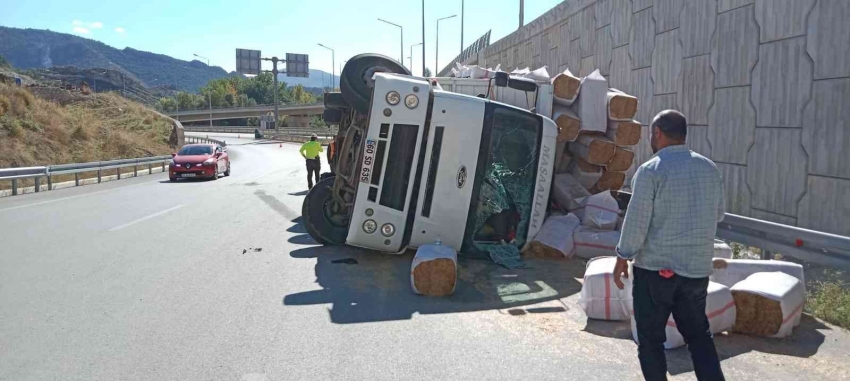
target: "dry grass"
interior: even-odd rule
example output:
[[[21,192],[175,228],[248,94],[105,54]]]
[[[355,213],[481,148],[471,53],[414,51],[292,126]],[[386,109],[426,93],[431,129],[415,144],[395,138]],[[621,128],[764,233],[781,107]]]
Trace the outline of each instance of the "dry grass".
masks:
[[[97,100],[92,99],[63,107],[36,97],[27,90],[0,84],[0,168],[19,167],[96,161],[159,155],[166,155],[172,151],[167,142],[172,128],[169,120],[158,115],[141,105],[124,99],[114,94],[99,94]]]

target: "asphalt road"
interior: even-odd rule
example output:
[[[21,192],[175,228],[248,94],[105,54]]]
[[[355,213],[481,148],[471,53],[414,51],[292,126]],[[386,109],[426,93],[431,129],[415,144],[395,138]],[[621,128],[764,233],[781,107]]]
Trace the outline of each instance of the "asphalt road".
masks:
[[[628,323],[588,321],[576,303],[583,269],[581,261],[529,261],[530,269],[507,271],[485,261],[462,260],[458,289],[451,298],[435,299],[412,295],[409,284],[410,255],[388,256],[349,248],[316,246],[298,221],[307,175],[296,144],[261,144],[227,135],[233,175],[216,181],[168,182],[165,173],[101,184],[0,199],[0,380],[185,380],[464,379],[639,380],[639,369]],[[838,380],[850,378],[850,334],[807,317],[790,339],[778,340],[723,334],[716,339],[728,380]],[[695,380],[687,350],[667,351],[674,380]],[[354,258],[358,264],[333,263],[344,258]]]

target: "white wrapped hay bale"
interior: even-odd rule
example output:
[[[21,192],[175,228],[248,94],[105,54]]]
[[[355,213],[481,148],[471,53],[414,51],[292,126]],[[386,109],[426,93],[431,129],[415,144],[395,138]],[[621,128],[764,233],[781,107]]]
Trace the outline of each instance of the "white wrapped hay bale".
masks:
[[[603,174],[603,167],[588,163],[585,159],[575,158],[572,161],[569,172],[585,189],[590,189],[596,184]]]
[[[610,162],[605,165],[606,170],[614,172],[623,172],[628,170],[631,166],[634,160],[634,153],[632,150],[624,148],[617,146],[619,147],[615,147],[615,152]]]
[[[556,140],[560,142],[565,141],[575,141],[579,135],[581,128],[581,122],[577,115],[573,111],[566,107],[556,104],[553,108],[553,113],[552,118],[558,128],[559,132]]]
[[[616,89],[608,89],[607,96],[608,117],[610,120],[621,121],[631,121],[636,114],[638,107],[638,101],[636,97],[624,93]]]
[[[591,193],[596,193],[613,190],[618,190],[622,188],[625,182],[625,173],[611,170],[603,167],[602,174],[597,181],[595,187],[591,188]]]
[[[793,327],[799,324],[806,297],[805,291],[800,280],[790,275],[780,272],[763,272],[753,274],[734,285],[731,289],[737,310],[736,320],[733,328],[734,332],[752,335],[779,338],[787,337],[792,333]]]
[[[724,285],[728,287],[732,287],[736,284],[746,279],[753,274],[761,272],[781,272],[799,279],[805,289],[805,282],[804,271],[802,265],[790,262],[773,260],[725,259],[726,267],[719,269],[715,268],[712,275],[710,276],[710,280]],[[717,250],[715,250],[715,256],[717,256]]]
[[[573,242],[575,249],[575,255],[584,259],[590,259],[616,255],[616,247],[620,239],[620,232],[613,230],[602,230],[581,226],[573,232]]]
[[[626,146],[632,146],[639,143],[641,134],[641,126],[638,122],[633,120],[625,121],[617,121],[609,120],[606,132],[606,136],[613,141],[615,145],[623,147]]]
[[[543,225],[525,252],[526,255],[536,258],[548,258],[552,259],[561,258],[568,258],[574,255],[573,231],[581,225],[580,219],[572,213],[565,215],[553,216],[546,219]]]
[[[632,296],[631,295],[631,278],[621,278],[626,287],[621,291],[614,283],[613,271],[616,263],[616,257],[595,258],[588,262],[584,276],[580,297],[577,303],[585,312],[588,318],[592,319],[621,321],[629,319]]]
[[[581,131],[594,131],[605,133],[607,128],[607,111],[608,107],[607,96],[607,80],[600,74],[599,70],[596,70],[582,79],[580,87],[580,94],[571,106],[581,121]]]
[[[730,288],[717,283],[709,282],[706,301],[706,315],[709,321],[710,328],[710,332],[714,334],[724,332],[731,331],[736,319],[736,307]],[[666,335],[666,340],[663,346],[667,349],[677,348],[685,345],[684,338],[678,330],[675,320],[671,314],[667,322],[665,331]],[[631,324],[634,341],[638,343],[637,329],[633,311],[632,311]]]
[[[602,165],[608,164],[615,155],[616,145],[604,136],[600,135],[582,134],[577,137],[575,141],[569,143],[569,149],[575,157],[580,158],[591,164]]]
[[[582,203],[584,210],[583,214],[581,218],[583,226],[589,227],[594,229],[607,230],[612,230],[616,227],[619,211],[619,204],[609,191],[598,193],[585,198]]]
[[[733,255],[733,251],[731,247],[722,240],[714,240],[714,258],[731,259]]]
[[[579,93],[581,83],[581,79],[571,73],[567,68],[564,72],[559,74],[552,78],[551,83],[553,86],[553,93],[555,102],[562,105],[568,106],[573,104]]]
[[[419,294],[430,296],[445,296],[450,294],[455,290],[457,275],[457,254],[455,250],[448,246],[441,245],[439,241],[435,244],[423,245],[419,247],[413,260],[411,267],[411,284],[413,291]]]
[[[573,211],[582,207],[581,200],[590,195],[586,188],[582,186],[580,182],[576,178],[569,174],[556,174],[553,178],[553,183],[550,197],[563,208],[569,211]]]

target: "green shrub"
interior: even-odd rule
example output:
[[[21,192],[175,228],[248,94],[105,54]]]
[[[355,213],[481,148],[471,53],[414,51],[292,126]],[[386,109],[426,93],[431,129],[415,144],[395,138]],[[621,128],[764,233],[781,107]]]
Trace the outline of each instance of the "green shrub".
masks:
[[[850,329],[850,287],[846,284],[840,281],[827,281],[823,282],[815,282],[810,288],[807,303],[806,310],[814,316],[818,318],[846,329]]]

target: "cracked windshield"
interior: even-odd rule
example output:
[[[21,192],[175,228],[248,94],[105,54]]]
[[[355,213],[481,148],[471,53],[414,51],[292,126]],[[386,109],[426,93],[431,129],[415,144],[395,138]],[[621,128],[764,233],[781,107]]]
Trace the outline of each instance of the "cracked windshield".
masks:
[[[850,173],[844,155],[850,134],[850,0],[401,0],[385,5],[363,0],[201,2],[156,0],[135,4],[87,0],[34,2],[7,0],[0,8],[0,338],[0,381],[7,380],[565,380],[842,380],[850,371]]]

